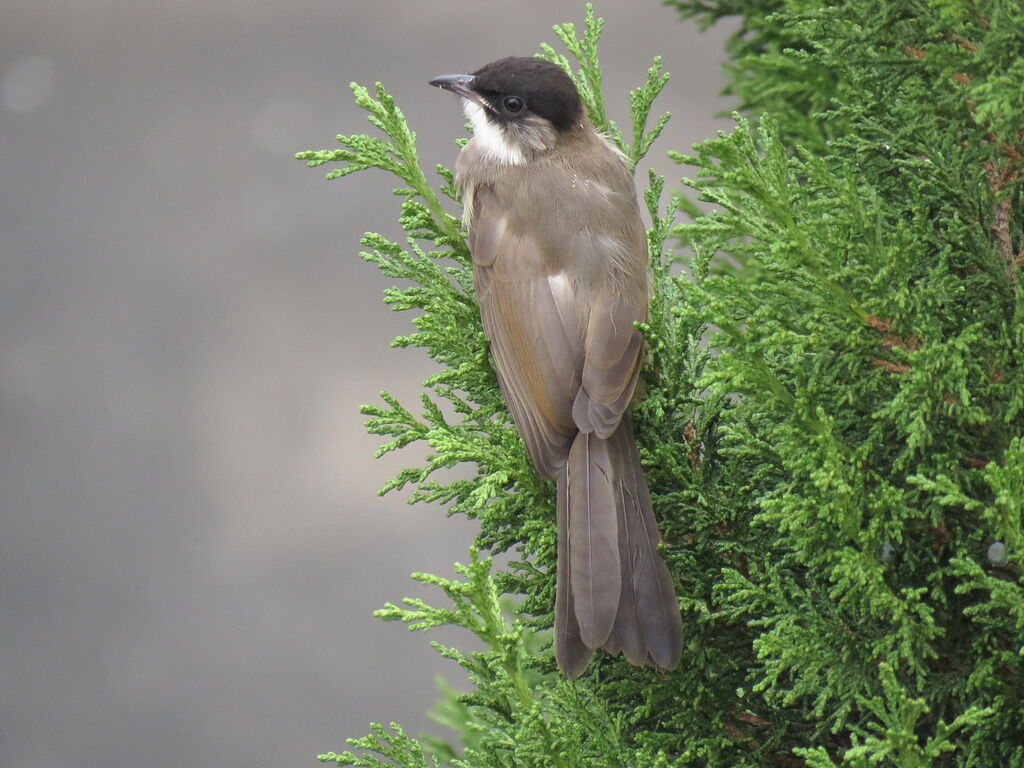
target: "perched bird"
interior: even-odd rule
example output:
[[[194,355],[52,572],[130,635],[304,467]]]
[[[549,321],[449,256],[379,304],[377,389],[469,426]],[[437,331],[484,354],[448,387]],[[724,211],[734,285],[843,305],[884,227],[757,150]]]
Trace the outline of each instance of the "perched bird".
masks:
[[[682,623],[669,572],[658,551],[659,536],[628,413],[637,382],[645,342],[633,323],[647,319],[650,288],[646,236],[627,160],[589,123],[573,80],[558,66],[540,59],[511,57],[492,62],[473,73],[437,77],[429,83],[460,95],[474,134],[459,154],[455,171],[468,225],[477,298],[499,381],[512,416],[535,467],[557,484],[558,559],[555,616],[555,652],[558,665],[570,679],[581,675],[596,648],[623,654],[630,662],[672,669],[680,662]]]

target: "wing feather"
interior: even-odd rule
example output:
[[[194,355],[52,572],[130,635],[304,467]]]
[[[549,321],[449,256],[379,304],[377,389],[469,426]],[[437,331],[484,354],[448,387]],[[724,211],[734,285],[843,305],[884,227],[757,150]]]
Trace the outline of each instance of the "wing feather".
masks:
[[[508,405],[534,463],[540,471],[551,478],[563,467],[577,429],[572,419],[572,404],[580,385],[584,351],[582,335],[573,328],[579,325],[568,302],[557,301],[544,259],[534,239],[510,225],[505,211],[486,187],[475,194],[474,226],[471,238],[478,303],[499,379]]]

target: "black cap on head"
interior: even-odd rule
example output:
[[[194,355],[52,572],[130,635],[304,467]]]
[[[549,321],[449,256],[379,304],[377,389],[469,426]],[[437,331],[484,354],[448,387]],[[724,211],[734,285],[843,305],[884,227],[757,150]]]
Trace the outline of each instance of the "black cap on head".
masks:
[[[557,65],[542,59],[526,57],[508,57],[488,64],[474,72],[472,89],[493,104],[508,96],[516,96],[522,99],[529,111],[548,120],[559,131],[565,130],[581,119],[583,108],[577,89],[571,78]]]

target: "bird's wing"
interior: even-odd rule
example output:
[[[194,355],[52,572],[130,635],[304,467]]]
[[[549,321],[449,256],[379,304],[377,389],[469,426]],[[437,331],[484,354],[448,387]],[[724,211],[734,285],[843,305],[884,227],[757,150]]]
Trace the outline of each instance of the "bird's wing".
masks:
[[[574,403],[573,413],[574,421],[582,432],[594,432],[602,439],[607,438],[614,432],[633,396],[641,364],[644,340],[633,324],[647,318],[647,295],[631,295],[612,292],[594,298],[591,303],[586,331],[585,362],[581,377],[581,386]]]
[[[585,331],[584,367],[581,376],[581,387],[574,405],[574,420],[581,431],[608,438],[616,429],[633,396],[643,355],[644,341],[634,324],[648,318],[649,285],[647,239],[637,203],[632,179],[625,167],[612,159],[600,175],[607,180],[599,216],[590,217],[575,230],[568,243],[570,263],[586,265],[584,275],[590,274]]]
[[[500,205],[490,188],[484,186],[475,192],[470,242],[473,258],[476,294],[498,377],[510,410],[535,465],[544,475],[553,476],[564,464],[577,429],[572,417],[573,403],[581,384],[584,350],[583,322],[558,287],[533,236],[510,220],[507,207]]]

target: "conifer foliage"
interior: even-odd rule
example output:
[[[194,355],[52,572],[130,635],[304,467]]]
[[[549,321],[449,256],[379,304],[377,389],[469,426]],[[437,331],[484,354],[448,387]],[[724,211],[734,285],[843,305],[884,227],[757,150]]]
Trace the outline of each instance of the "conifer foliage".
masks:
[[[354,750],[321,756],[351,766],[710,766],[851,766],[1024,766],[1024,184],[1024,11],[1018,2],[951,0],[806,4],[797,0],[670,0],[681,14],[706,24],[737,15],[742,24],[728,45],[730,89],[742,102],[736,128],[675,157],[690,168],[688,186],[713,209],[704,215],[652,173],[645,178],[652,271],[655,277],[643,395],[635,406],[637,433],[684,619],[686,638],[681,666],[668,675],[599,653],[581,680],[569,683],[556,672],[550,649],[555,549],[553,488],[533,471],[500,398],[472,295],[471,271],[450,171],[440,167],[437,191],[420,168],[413,134],[384,88],[352,90],[383,137],[338,136],[342,148],[299,154],[311,164],[340,163],[331,178],[374,167],[398,176],[404,245],[367,233],[364,257],[408,286],[389,290],[384,300],[397,310],[418,309],[414,332],[395,343],[423,347],[440,365],[414,410],[384,392],[382,405],[365,408],[370,431],[388,438],[380,453],[424,440],[432,450],[424,466],[404,470],[384,491],[413,487],[412,501],[435,501],[480,520],[480,536],[457,580],[413,575],[439,588],[439,608],[414,599],[378,613],[416,629],[463,626],[485,643],[482,652],[435,646],[465,670],[471,692],[444,690],[434,716],[457,733],[456,745],[410,737],[396,723],[349,742]],[[639,166],[668,116],[649,122],[653,101],[668,81],[656,59],[645,84],[631,94],[631,140],[606,118],[596,46],[602,24],[588,7],[584,30],[565,24],[554,28],[569,58],[544,45],[542,54],[574,73],[592,120]],[[449,480],[439,471],[465,462],[475,468],[473,478]],[[496,571],[482,551],[515,553],[510,566]]]

